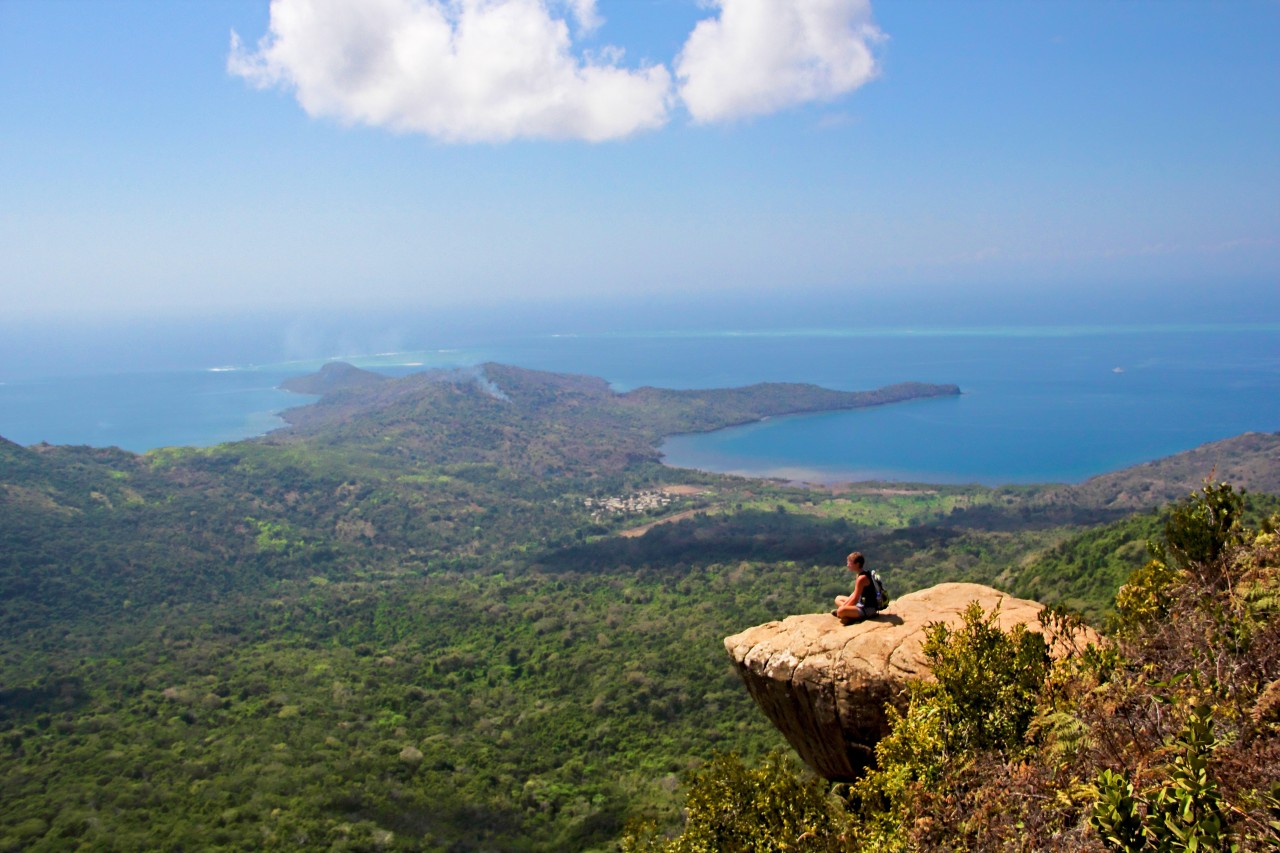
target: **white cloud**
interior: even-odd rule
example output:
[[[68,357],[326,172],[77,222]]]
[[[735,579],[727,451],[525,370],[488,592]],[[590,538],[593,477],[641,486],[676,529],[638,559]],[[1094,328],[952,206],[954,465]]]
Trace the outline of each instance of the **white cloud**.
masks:
[[[254,51],[247,51],[233,31],[227,68],[256,85],[290,87],[308,114],[429,135],[447,141],[502,141],[518,138],[608,140],[665,124],[671,97],[671,76],[663,65],[629,69],[617,65],[621,52],[603,48],[579,60],[571,51],[569,27],[546,0],[272,0],[269,32]],[[580,33],[588,33],[601,24],[593,0],[555,0],[554,6],[571,14]]]
[[[584,33],[590,33],[597,29],[603,22],[596,9],[596,0],[563,0],[569,7],[578,24],[579,29]]]
[[[720,16],[699,22],[685,44],[676,66],[680,95],[694,120],[712,122],[768,113],[803,102],[831,99],[860,87],[878,73],[872,46],[885,38],[873,22],[869,0],[711,0]]]
[[[588,37],[603,24],[595,0],[272,0],[269,33],[250,51],[233,31],[227,70],[261,87],[278,86],[292,90],[309,115],[427,135],[449,142],[505,141],[517,138],[608,140],[663,126],[674,103],[672,75],[664,65],[624,68],[622,49],[609,44],[574,52],[569,21],[577,37]],[[803,102],[831,99],[860,87],[878,73],[873,48],[884,37],[872,21],[870,0],[702,0],[717,14],[696,24],[676,61],[680,97],[696,122],[716,122],[769,113]]]

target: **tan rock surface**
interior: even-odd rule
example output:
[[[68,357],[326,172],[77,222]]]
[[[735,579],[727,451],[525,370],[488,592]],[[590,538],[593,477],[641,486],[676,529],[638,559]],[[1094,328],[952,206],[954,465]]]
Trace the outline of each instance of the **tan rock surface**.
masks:
[[[829,613],[799,615],[757,626],[725,639],[725,645],[750,694],[814,771],[831,780],[846,781],[856,778],[872,761],[874,744],[887,732],[886,703],[899,700],[907,679],[932,677],[922,651],[926,625],[936,622],[961,625],[963,611],[975,600],[988,612],[999,609],[996,623],[1006,631],[1018,623],[1040,632],[1041,603],[1016,598],[978,584],[946,583],[893,600],[887,611],[870,620],[846,626]],[[1089,632],[1082,640],[1097,642],[1097,635]]]

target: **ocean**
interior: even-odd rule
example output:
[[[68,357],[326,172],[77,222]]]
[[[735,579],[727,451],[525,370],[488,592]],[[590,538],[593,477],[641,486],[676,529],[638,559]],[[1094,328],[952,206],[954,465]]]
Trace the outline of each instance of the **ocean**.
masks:
[[[24,445],[41,442],[114,446],[137,452],[170,445],[204,446],[256,436],[282,425],[278,412],[312,399],[277,390],[279,382],[337,359],[397,376],[432,367],[456,367],[496,361],[532,368],[603,376],[621,391],[645,385],[677,388],[726,387],[769,381],[806,382],[851,391],[905,381],[958,383],[963,395],[870,409],[778,418],[714,433],[671,437],[661,446],[668,464],[716,471],[824,482],[867,479],[947,483],[1072,482],[1248,431],[1280,431],[1280,324],[1211,324],[830,328],[668,329],[574,332],[454,333],[429,340],[348,341],[325,354],[255,362],[271,349],[237,344],[256,336],[220,336],[227,346],[187,347],[183,359],[136,352],[117,367],[58,371],[8,360],[0,377],[0,435]]]

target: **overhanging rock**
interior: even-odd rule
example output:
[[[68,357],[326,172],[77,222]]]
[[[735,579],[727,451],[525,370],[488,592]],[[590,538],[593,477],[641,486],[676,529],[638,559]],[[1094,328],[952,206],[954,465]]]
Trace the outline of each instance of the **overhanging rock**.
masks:
[[[832,781],[853,781],[873,760],[873,747],[888,730],[885,704],[902,700],[907,680],[932,676],[922,651],[926,624],[937,622],[960,626],[963,611],[975,600],[987,611],[999,610],[995,623],[1005,631],[1020,623],[1035,631],[1043,631],[1039,618],[1043,605],[976,584],[948,583],[900,597],[876,618],[846,626],[830,614],[799,615],[754,627],[725,639],[725,645],[750,694],[810,767]],[[1098,642],[1097,634],[1086,630],[1077,643]]]

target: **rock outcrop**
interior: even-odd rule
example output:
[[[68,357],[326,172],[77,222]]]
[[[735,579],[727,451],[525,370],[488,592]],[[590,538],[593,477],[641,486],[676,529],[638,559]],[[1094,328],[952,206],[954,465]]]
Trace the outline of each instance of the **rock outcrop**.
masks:
[[[926,624],[937,622],[960,625],[962,612],[975,600],[988,612],[998,610],[996,622],[1005,631],[1018,623],[1040,632],[1042,604],[1013,597],[978,584],[947,583],[897,598],[885,612],[870,620],[847,625],[828,613],[799,615],[754,627],[725,639],[725,646],[751,695],[801,756],[817,773],[833,781],[852,781],[872,762],[874,745],[887,731],[886,703],[902,700],[906,680],[932,677],[922,651]],[[1097,642],[1097,636],[1090,632],[1077,640]]]

